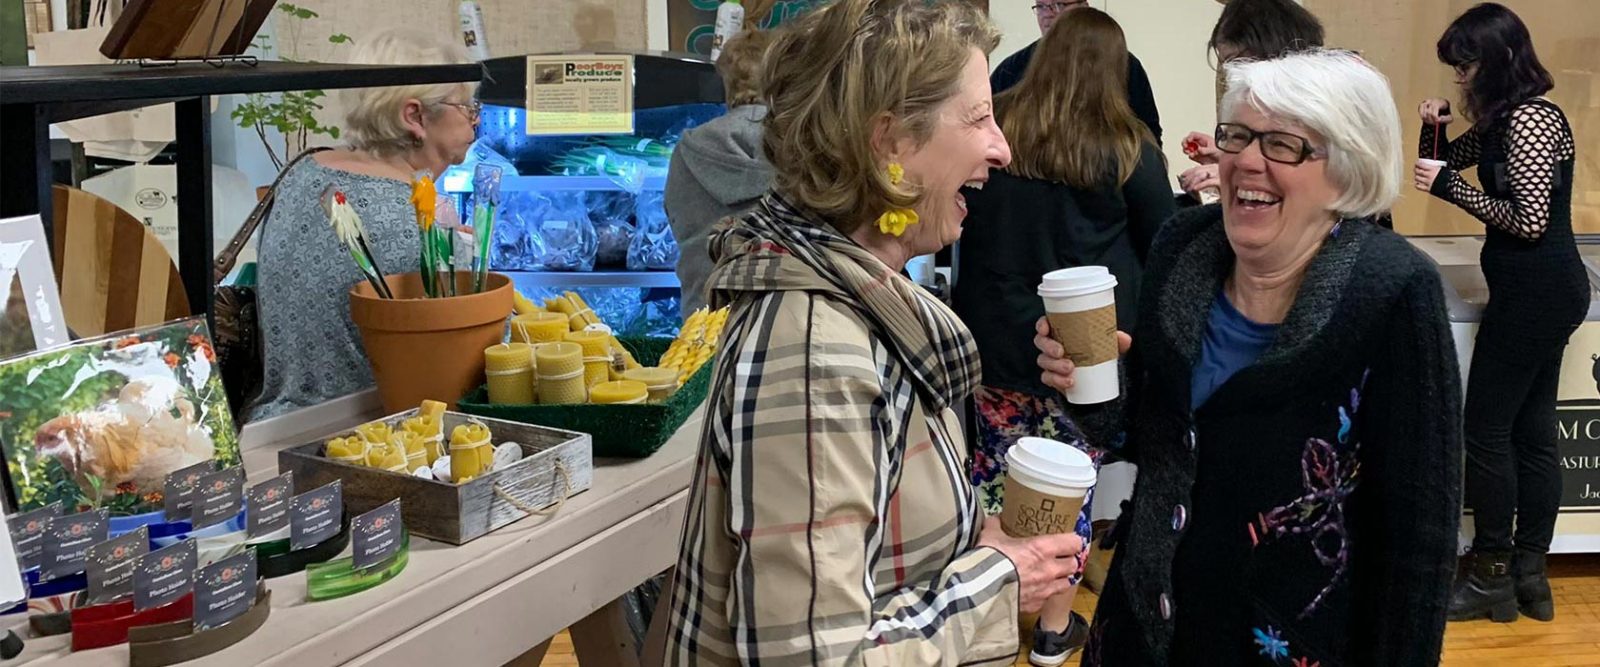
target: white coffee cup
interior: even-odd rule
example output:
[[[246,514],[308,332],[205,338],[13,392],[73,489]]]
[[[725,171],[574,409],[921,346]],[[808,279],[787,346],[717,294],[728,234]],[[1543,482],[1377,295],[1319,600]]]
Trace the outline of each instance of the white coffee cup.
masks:
[[[1076,364],[1073,388],[1065,393],[1067,400],[1075,404],[1099,404],[1118,398],[1120,391],[1116,334],[1117,328],[1114,291],[1117,281],[1106,266],[1081,266],[1046,273],[1036,293],[1043,298],[1052,338],[1063,345],[1067,356]]]
[[[1008,450],[1004,502],[1001,515],[1002,526],[1010,536],[1020,537],[1073,532],[1086,497],[1097,481],[1097,472],[1090,456],[1072,445],[1044,438],[1022,437]]]
[[[1432,165],[1442,168],[1449,166],[1447,162],[1443,160],[1432,159],[1428,158],[1419,158],[1417,162]]]

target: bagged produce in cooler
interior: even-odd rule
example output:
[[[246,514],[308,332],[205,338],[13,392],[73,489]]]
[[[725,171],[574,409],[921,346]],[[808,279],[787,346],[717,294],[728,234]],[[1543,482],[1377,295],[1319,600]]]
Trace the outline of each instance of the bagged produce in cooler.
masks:
[[[626,265],[630,246],[636,232],[630,220],[634,213],[635,196],[626,192],[610,191],[590,191],[583,193],[590,220],[594,224],[597,238],[597,250],[594,265],[603,269],[621,269]]]
[[[550,210],[536,228],[545,245],[545,251],[542,255],[539,263],[543,270],[554,271],[590,271],[594,270],[597,247],[597,234],[583,201],[583,192],[573,191],[552,191],[546,194],[552,205]]]
[[[546,252],[546,244],[539,230],[542,222],[552,209],[552,202],[546,197],[531,192],[513,192],[504,194],[499,223],[494,226],[490,253],[492,269],[504,271],[526,271],[539,270],[542,259]]]
[[[627,268],[634,271],[653,270],[670,271],[676,268],[680,253],[665,212],[663,193],[658,191],[644,192],[638,197],[635,211],[637,227],[627,254]]]

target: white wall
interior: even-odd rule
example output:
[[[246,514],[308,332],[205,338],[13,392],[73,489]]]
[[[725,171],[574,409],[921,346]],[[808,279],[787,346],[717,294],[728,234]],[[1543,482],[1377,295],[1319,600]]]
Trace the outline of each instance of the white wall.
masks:
[[[1215,111],[1214,74],[1206,60],[1205,45],[1221,11],[1221,5],[1212,0],[1092,0],[1091,5],[1112,15],[1123,26],[1130,52],[1139,58],[1149,76],[1160,114],[1165,152],[1169,166],[1169,180],[1175,183],[1176,175],[1193,164],[1181,153],[1181,138],[1190,131],[1209,132],[1216,122]],[[1035,0],[990,0],[990,17],[1005,35],[992,60],[992,66],[1039,37],[1031,7]]]

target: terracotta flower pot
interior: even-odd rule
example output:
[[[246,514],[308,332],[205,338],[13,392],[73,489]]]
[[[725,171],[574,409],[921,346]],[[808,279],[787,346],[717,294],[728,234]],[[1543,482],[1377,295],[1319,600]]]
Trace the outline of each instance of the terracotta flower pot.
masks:
[[[513,310],[513,289],[510,279],[502,274],[489,273],[485,292],[448,298],[426,299],[419,273],[411,273],[385,278],[395,299],[379,299],[370,284],[362,281],[351,290],[351,317],[359,329],[385,411],[395,413],[418,406],[425,399],[439,400],[454,408],[458,399],[484,382],[484,349],[503,340],[505,322]],[[472,275],[468,272],[456,272],[457,292],[470,291]]]

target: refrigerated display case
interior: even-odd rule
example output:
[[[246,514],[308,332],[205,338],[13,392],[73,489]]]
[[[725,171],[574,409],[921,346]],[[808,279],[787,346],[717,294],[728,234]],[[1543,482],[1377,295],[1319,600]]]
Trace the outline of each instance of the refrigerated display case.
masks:
[[[536,301],[569,290],[579,292],[608,324],[628,335],[674,335],[680,320],[675,246],[661,200],[670,154],[683,132],[724,114],[722,83],[710,62],[691,55],[649,51],[607,51],[603,52],[553,54],[573,57],[626,55],[633,57],[633,134],[531,135],[526,132],[528,56],[485,60],[485,76],[477,94],[484,106],[477,139],[464,163],[445,171],[439,187],[465,211],[471,206],[473,169],[482,161],[504,168],[499,209],[490,256],[492,270],[509,275],[519,290]]]
[[[1585,321],[1573,334],[1564,355],[1557,397],[1557,435],[1563,481],[1562,500],[1551,551],[1561,553],[1600,553],[1600,237],[1580,235],[1579,246],[1591,283],[1591,304]],[[1484,240],[1480,237],[1421,237],[1411,241],[1435,262],[1443,279],[1449,319],[1465,391],[1478,327],[1489,293],[1478,260]],[[1470,540],[1472,526],[1469,513],[1462,525],[1463,548]]]

